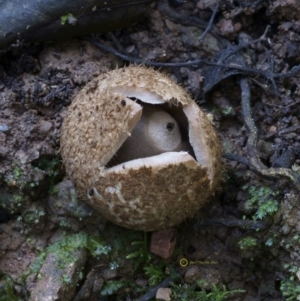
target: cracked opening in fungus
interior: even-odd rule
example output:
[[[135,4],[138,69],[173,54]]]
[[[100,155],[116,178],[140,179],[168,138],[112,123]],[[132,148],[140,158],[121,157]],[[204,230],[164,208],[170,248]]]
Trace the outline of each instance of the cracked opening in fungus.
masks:
[[[179,107],[172,106],[165,104],[158,104],[152,105],[133,98],[128,101],[134,101],[141,106],[142,112],[141,117],[133,129],[130,136],[125,141],[119,149],[108,165],[110,167],[132,160],[155,156],[167,152],[176,152],[185,151],[195,158],[193,150],[189,142],[188,133],[188,122],[186,117],[182,110],[181,106]]]
[[[207,145],[201,137],[201,134],[205,135],[205,131],[200,124],[199,117],[195,109],[194,104],[190,104],[183,107],[181,104],[173,105],[163,100],[156,94],[145,89],[138,89],[122,87],[116,87],[112,90],[117,93],[122,93],[124,97],[124,101],[122,105],[130,105],[135,106],[135,111],[141,110],[139,117],[134,116],[131,127],[133,129],[126,140],[120,144],[120,147],[106,166],[113,167],[132,160],[146,158],[169,152],[186,152],[194,158],[201,165],[207,167],[210,175],[211,167],[207,157]]]

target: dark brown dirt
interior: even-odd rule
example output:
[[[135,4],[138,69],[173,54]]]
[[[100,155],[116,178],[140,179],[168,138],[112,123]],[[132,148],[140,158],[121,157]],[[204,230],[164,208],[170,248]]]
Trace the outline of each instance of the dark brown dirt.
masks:
[[[211,117],[222,142],[224,153],[239,155],[233,160],[224,159],[224,181],[211,202],[192,219],[178,226],[177,249],[172,258],[163,262],[164,266],[180,268],[180,259],[187,258],[189,265],[181,268],[183,276],[177,283],[184,282],[194,289],[210,292],[213,284],[220,286],[225,285],[227,290],[242,289],[246,291],[232,296],[227,300],[298,300],[300,293],[300,228],[299,190],[284,177],[266,178],[249,165],[241,163],[244,158],[252,159],[246,144],[249,136],[242,113],[240,79],[246,76],[249,80],[252,94],[251,103],[252,115],[257,128],[258,138],[257,149],[260,160],[268,168],[286,168],[300,173],[300,87],[299,72],[287,77],[275,77],[276,89],[266,77],[252,71],[246,72],[229,68],[225,70],[204,64],[161,69],[180,83]],[[120,237],[130,237],[130,232],[108,224],[83,203],[76,199],[72,184],[64,180],[64,173],[59,154],[60,128],[67,109],[77,91],[99,74],[126,64],[123,60],[101,50],[81,37],[57,43],[29,44],[9,51],[0,57],[0,277],[4,274],[13,277],[15,292],[20,300],[41,300],[28,296],[39,289],[38,273],[32,275],[20,286],[20,277],[63,228],[70,235],[82,231],[101,238],[111,245]],[[172,6],[165,10],[163,4],[152,6],[143,20],[131,27],[92,38],[129,56],[156,62],[185,62],[201,59],[208,61],[217,60],[223,52],[217,52],[241,43],[258,39],[270,25],[266,39],[246,47],[232,56],[224,64],[236,64],[265,72],[286,73],[300,63],[300,39],[299,6],[297,0],[257,1],[221,1],[211,31],[201,43],[199,39],[211,15],[212,9],[218,0],[174,1]],[[77,288],[69,300],[97,300],[105,281],[131,279],[137,287],[124,286],[113,295],[102,300],[133,300],[147,292],[147,279],[141,266],[135,273],[130,273],[132,262],[128,263],[125,253],[118,253],[118,268],[115,274],[109,267],[110,261],[103,261],[90,257],[82,264],[82,276]],[[153,257],[154,265],[162,260]],[[0,293],[4,285],[0,278]],[[125,239],[128,245],[133,241]]]

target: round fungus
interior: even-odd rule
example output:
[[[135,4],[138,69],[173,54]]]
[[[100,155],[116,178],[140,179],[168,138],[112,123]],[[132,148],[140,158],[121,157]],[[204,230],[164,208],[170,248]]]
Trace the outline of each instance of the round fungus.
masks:
[[[111,71],[96,78],[79,92],[71,104],[62,127],[61,140],[61,152],[68,176],[73,180],[79,194],[96,210],[109,220],[119,225],[136,230],[151,231],[173,226],[194,215],[196,211],[204,205],[217,188],[220,179],[222,166],[220,146],[215,131],[204,113],[179,85],[173,82],[169,77],[150,68],[131,66]]]

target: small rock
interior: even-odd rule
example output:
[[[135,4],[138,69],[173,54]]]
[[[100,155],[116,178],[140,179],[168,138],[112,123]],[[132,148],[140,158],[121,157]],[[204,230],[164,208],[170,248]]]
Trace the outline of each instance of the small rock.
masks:
[[[3,143],[6,141],[6,134],[4,134],[4,133],[0,131],[0,142]]]
[[[172,292],[170,288],[159,288],[156,293],[156,299],[170,301],[171,299],[171,294]]]
[[[185,277],[184,275],[185,282],[191,284],[197,282],[201,277],[201,276],[200,272],[197,266],[188,266],[186,270]]]
[[[117,277],[117,272],[116,270],[106,269],[104,271],[103,269],[102,275],[105,280],[109,280],[114,279]]]
[[[101,290],[104,282],[103,278],[101,278],[99,273],[98,272],[98,271],[92,269],[88,274],[85,280],[85,281],[76,295],[73,300],[74,301],[96,300],[91,296],[99,295],[101,294]]]
[[[9,151],[8,148],[4,147],[5,146],[0,146],[0,156],[4,156],[2,157],[6,156]]]
[[[172,254],[176,244],[176,233],[175,229],[171,228],[169,229],[165,229],[157,231],[152,233],[151,239],[150,250],[153,253],[165,259],[166,259],[170,258]]]
[[[284,224],[281,229],[281,231],[284,235],[288,235],[290,233],[291,229],[289,226],[290,225]]]
[[[64,266],[60,266],[61,262],[59,259],[59,253],[54,251],[48,253],[39,272],[40,277],[36,281],[33,288],[31,289],[30,293],[29,301],[39,301],[43,300],[52,301],[57,301],[61,300],[68,301],[73,300],[76,291],[80,273],[78,271],[82,270],[85,264],[86,258],[86,252],[84,248],[70,251],[69,262],[64,262]],[[59,234],[57,236],[57,240],[63,239],[63,235]]]
[[[5,124],[0,124],[0,131],[3,132],[7,132],[9,129],[7,125]]]
[[[70,229],[73,231],[78,231],[86,226],[86,222],[90,225],[97,225],[97,229],[104,229],[106,221],[101,215],[95,214],[91,208],[83,201],[79,198],[77,196],[76,190],[73,184],[70,180],[65,180],[54,186],[53,191],[56,191],[56,193],[52,193],[47,200],[47,208],[48,213],[47,218],[54,224],[62,226],[66,229]]]
[[[200,270],[201,275],[201,279],[206,280],[199,284],[199,287],[203,290],[211,290],[214,285],[216,286],[220,286],[221,284],[221,274],[218,268],[209,268],[201,267]]]
[[[43,181],[45,179],[46,175],[46,171],[39,169],[33,169],[32,172],[32,181],[34,182],[38,182],[36,183]]]
[[[216,105],[221,111],[223,115],[228,116],[235,116],[235,112],[229,100],[225,97],[221,95],[214,94],[213,101],[214,105]]]
[[[53,127],[52,123],[48,121],[42,121],[38,129],[39,133],[43,136],[47,136],[49,134]]]
[[[275,144],[281,144],[282,143],[282,139],[280,138],[275,138],[274,141]]]
[[[140,287],[145,287],[149,284],[148,283],[147,279],[139,278],[135,281],[135,284]]]
[[[293,140],[297,138],[298,138],[298,134],[293,132],[291,133],[289,133],[284,137],[288,140]]]
[[[272,155],[274,151],[272,143],[263,141],[264,140],[259,140],[257,144],[257,148],[259,152],[264,153],[268,156],[271,156]]]
[[[26,151],[26,152],[22,150],[17,151],[15,155],[18,160],[23,164],[29,163],[39,158],[40,154],[38,150],[34,149],[33,149]]]
[[[222,36],[227,36],[234,33],[235,31],[234,24],[233,26],[232,20],[228,19],[222,19],[217,25],[219,28]]]
[[[273,125],[271,127],[270,125],[269,132],[272,133],[276,133],[277,129],[277,127]]]
[[[234,30],[235,32],[239,32],[242,28],[242,24],[239,22],[238,22],[234,24]]]
[[[170,31],[174,31],[178,30],[177,27],[178,25],[174,23],[168,19],[166,19],[165,22],[167,27]]]
[[[284,152],[281,156],[278,157],[274,160],[273,165],[274,167],[291,168],[291,167],[294,163],[296,158],[295,155],[295,151],[294,153],[293,149],[288,149],[288,150]]]
[[[292,116],[291,123],[294,125],[298,125],[299,123],[299,122],[298,118],[294,116],[293,118]]]
[[[300,279],[300,268],[299,268],[296,274],[298,279],[299,281]]]

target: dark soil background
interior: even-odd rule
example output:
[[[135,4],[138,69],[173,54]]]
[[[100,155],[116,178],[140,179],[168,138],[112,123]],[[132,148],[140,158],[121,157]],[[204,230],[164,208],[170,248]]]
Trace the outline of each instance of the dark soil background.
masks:
[[[129,27],[104,34],[75,38],[60,42],[20,43],[3,51],[0,59],[0,300],[155,300],[151,286],[171,287],[172,300],[300,300],[300,209],[299,204],[300,174],[300,80],[300,42],[299,1],[293,0],[261,1],[172,0],[153,3],[140,21]],[[67,109],[73,97],[84,85],[103,72],[132,63],[152,64],[159,63],[156,68],[167,73],[187,90],[192,97],[207,112],[219,134],[224,154],[224,180],[212,200],[191,219],[176,227],[177,244],[172,258],[165,260],[149,253],[148,243],[151,235],[127,230],[108,223],[77,197],[71,182],[66,178],[59,154],[60,128]],[[188,259],[187,267],[179,264],[182,258]],[[247,84],[252,92],[247,100]],[[251,110],[247,110],[247,102],[250,98]]]

